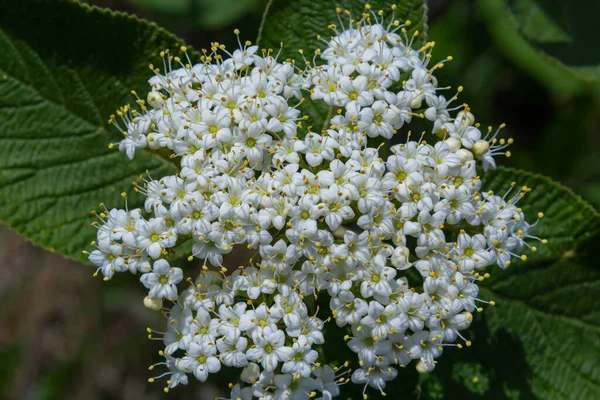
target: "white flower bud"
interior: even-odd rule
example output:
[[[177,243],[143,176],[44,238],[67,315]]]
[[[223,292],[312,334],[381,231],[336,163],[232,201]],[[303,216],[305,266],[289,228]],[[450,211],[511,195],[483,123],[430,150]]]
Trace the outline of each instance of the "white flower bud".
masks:
[[[394,249],[394,251],[391,257],[391,263],[396,269],[403,270],[407,269],[411,267],[411,263],[409,261],[409,250],[407,247],[400,245]]]
[[[154,108],[157,109],[162,108],[165,102],[163,98],[161,93],[156,91],[150,91],[148,94],[147,99],[148,103]]]
[[[461,313],[469,323],[472,322],[473,317],[471,313],[467,311],[465,311]]]
[[[455,152],[455,154],[462,160],[460,161],[465,162],[470,161],[474,159],[473,154],[472,152],[466,149],[462,148]]]
[[[472,150],[475,156],[479,157],[482,156],[488,152],[489,148],[490,147],[488,142],[484,140],[479,140],[474,143]]]
[[[422,94],[418,94],[420,95],[415,96],[410,104],[411,108],[416,109],[421,107],[424,96]]]
[[[416,369],[419,373],[423,374],[431,372],[432,369],[430,368],[428,369],[426,364],[419,360],[416,365]]]
[[[461,141],[457,140],[459,139],[453,138],[452,137],[445,140],[445,141],[449,148],[451,152],[452,152],[456,153],[461,147]]]
[[[460,111],[457,115],[456,119],[458,119],[462,121],[468,125],[471,126],[475,123],[475,118],[473,114],[468,111]]]
[[[258,364],[251,362],[245,367],[243,369],[241,373],[240,378],[243,382],[249,383],[253,383],[253,381],[255,381],[259,378],[261,371],[260,372],[260,367]]]
[[[152,299],[151,297],[147,296],[145,296],[143,302],[144,306],[149,309],[154,311],[158,311],[162,309],[163,303],[162,299]]]

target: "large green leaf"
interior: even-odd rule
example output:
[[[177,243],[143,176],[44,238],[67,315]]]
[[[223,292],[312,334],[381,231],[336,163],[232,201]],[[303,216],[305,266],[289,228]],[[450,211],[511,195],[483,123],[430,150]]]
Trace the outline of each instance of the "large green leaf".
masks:
[[[293,0],[274,0],[263,23],[259,43],[262,47],[271,48],[277,51],[282,43],[286,51],[285,56],[294,59],[300,67],[304,68],[304,60],[297,50],[302,50],[307,60],[311,60],[315,50],[324,48],[325,44],[317,36],[327,39],[333,34],[328,25],[335,24],[342,30],[336,8],[348,10],[355,19],[360,20],[366,1],[356,0]],[[379,0],[369,2],[372,10],[376,12],[382,9],[385,13],[386,21],[390,21],[392,15],[391,6],[396,4],[395,18],[401,21],[411,20],[411,24],[407,29],[409,36],[418,30],[420,35],[415,38],[414,47],[421,46],[427,39],[427,8],[424,0]],[[308,125],[313,126],[313,130],[319,131],[326,126],[327,121],[334,111],[321,101],[313,103],[308,97],[301,109],[309,118]],[[342,22],[347,26],[347,17],[341,13]]]
[[[492,276],[482,287],[479,298],[496,301],[496,306],[476,315],[473,328],[469,334],[474,346],[463,350],[447,351],[450,360],[440,362],[436,373],[425,382],[425,388],[439,389],[436,384],[441,382],[444,394],[469,398],[501,398],[584,399],[600,398],[600,371],[597,367],[600,355],[600,271],[595,253],[600,243],[600,215],[588,204],[568,189],[541,176],[505,168],[485,173],[483,180],[484,188],[502,195],[513,181],[533,189],[520,203],[529,220],[535,219],[538,211],[543,211],[545,216],[531,233],[546,238],[549,244],[537,246],[538,252],[528,252],[529,261],[516,263],[504,272],[496,268],[490,271]]]
[[[124,206],[120,193],[131,189],[131,182],[147,169],[153,176],[164,176],[173,170],[170,161],[140,153],[133,162],[117,151],[108,149],[108,144],[121,138],[106,122],[117,106],[132,100],[129,90],[136,89],[144,96],[149,75],[148,62],[159,62],[156,52],[166,48],[177,49],[181,44],[177,38],[156,26],[126,15],[90,7],[68,0],[0,0],[0,135],[0,219],[33,242],[70,257],[82,259],[81,251],[96,235],[90,225],[90,212],[101,200],[110,206]],[[140,206],[143,198],[138,195],[129,198],[129,207]]]

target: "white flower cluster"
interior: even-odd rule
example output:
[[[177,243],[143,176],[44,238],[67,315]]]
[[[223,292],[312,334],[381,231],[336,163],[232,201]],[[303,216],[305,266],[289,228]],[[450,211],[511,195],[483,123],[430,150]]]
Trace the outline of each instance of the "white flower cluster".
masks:
[[[231,399],[288,399],[331,398],[340,394],[340,385],[349,381],[381,390],[398,374],[395,366],[405,366],[415,359],[418,371],[431,371],[443,348],[458,340],[471,344],[459,333],[470,325],[479,300],[477,283],[489,275],[480,272],[493,263],[503,268],[527,245],[529,227],[516,203],[529,189],[524,187],[511,199],[484,192],[475,166],[479,160],[486,169],[509,142],[483,136],[467,106],[449,108],[456,96],[446,101],[433,74],[446,60],[428,68],[433,42],[415,50],[403,24],[395,20],[384,27],[381,16],[367,10],[362,19],[335,33],[304,71],[274,54],[247,43],[230,54],[216,42],[194,66],[164,52],[164,74],[156,68],[147,100],[138,99],[139,111],[125,105],[118,113],[125,138],[118,146],[131,158],[138,149],[169,150],[180,167],[177,175],[145,180],[135,188],[146,197],[144,210],[112,210],[101,213],[96,248],[88,256],[107,280],[120,271],[141,272],[140,280],[149,292],[144,304],[165,314],[167,331],[157,334],[163,341],[168,389],[188,382],[188,373],[203,382],[223,366],[241,368],[240,382],[232,387]],[[359,360],[352,374],[324,364],[320,350],[326,321],[348,330],[347,345]],[[337,111],[328,128],[318,132],[304,130],[298,106],[304,89]],[[390,147],[387,157],[372,140],[389,140],[415,117],[433,121],[432,133],[443,139],[434,144],[408,140]],[[186,289],[177,288],[185,274],[167,261],[176,246],[193,240],[192,256],[202,261],[202,268]],[[240,248],[255,252],[251,260],[231,273],[224,257]]]

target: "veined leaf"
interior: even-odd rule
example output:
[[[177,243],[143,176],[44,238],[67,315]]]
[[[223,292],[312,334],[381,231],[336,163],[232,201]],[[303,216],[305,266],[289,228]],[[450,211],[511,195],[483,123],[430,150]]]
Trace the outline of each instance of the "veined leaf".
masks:
[[[128,91],[136,88],[143,98],[148,87],[147,79],[151,74],[148,68],[149,62],[158,62],[157,53],[164,48],[176,49],[182,44],[180,40],[157,26],[127,15],[91,7],[70,0],[0,0],[0,163],[0,219],[33,242],[72,258],[83,259],[81,252],[97,234],[89,225],[92,220],[90,213],[102,201],[109,206],[124,206],[121,191],[132,192],[131,182],[147,170],[153,176],[164,176],[174,171],[171,161],[146,154],[139,154],[133,162],[117,151],[108,149],[108,143],[120,140],[120,134],[106,123],[108,118],[119,105],[134,100]],[[143,205],[143,196],[137,195],[129,198],[129,208]]]
[[[515,181],[519,187],[525,185],[533,189],[519,202],[529,221],[534,221],[538,212],[543,211],[545,216],[530,232],[548,240],[548,244],[530,243],[539,247],[537,252],[527,252],[529,260],[512,264],[507,270],[489,269],[492,277],[482,285],[479,297],[496,303],[494,308],[487,307],[481,314],[475,315],[473,326],[468,335],[474,345],[467,349],[446,352],[450,360],[440,362],[433,379],[440,379],[446,396],[459,396],[467,398],[481,398],[481,389],[485,398],[590,399],[600,397],[600,370],[596,367],[600,356],[600,272],[594,250],[600,245],[600,214],[570,190],[544,177],[507,168],[499,168],[483,176],[483,190],[493,190],[501,196],[510,186],[510,182]],[[459,370],[459,363],[469,364],[467,370],[478,371],[466,375]],[[480,384],[485,380],[485,387],[477,389],[473,382]]]

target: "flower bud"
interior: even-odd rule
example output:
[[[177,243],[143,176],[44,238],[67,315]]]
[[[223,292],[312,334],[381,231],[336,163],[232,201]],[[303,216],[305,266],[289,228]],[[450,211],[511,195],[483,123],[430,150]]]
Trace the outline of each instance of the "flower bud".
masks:
[[[488,152],[489,148],[490,147],[488,142],[484,140],[479,140],[474,143],[472,150],[475,156],[479,157],[482,156]]]
[[[468,125],[471,126],[475,123],[475,118],[473,114],[468,111],[460,111],[457,115],[456,119],[458,119],[462,121]]]
[[[462,148],[455,152],[455,154],[462,160],[460,161],[465,162],[473,160],[473,153],[466,149]]]
[[[243,369],[241,373],[240,378],[243,382],[250,383],[252,383],[259,378],[260,374],[260,368],[258,364],[251,362],[245,367]]]
[[[465,311],[461,313],[469,323],[472,322],[473,318],[472,314],[470,312],[466,311]]]
[[[407,247],[400,245],[394,249],[394,251],[391,257],[391,263],[396,269],[403,270],[410,268],[411,264],[409,261],[409,250]]]
[[[428,368],[428,364],[422,363],[424,362],[420,360],[417,362],[416,369],[417,371],[422,374],[429,373],[434,368]],[[431,364],[430,362],[429,364]]]
[[[416,109],[421,107],[424,96],[422,94],[418,94],[420,95],[415,96],[412,101],[410,105],[411,108]]]
[[[162,299],[152,299],[151,297],[147,296],[145,296],[143,302],[144,306],[151,310],[155,311],[159,311],[162,307],[163,303]]]
[[[156,91],[150,91],[148,94],[147,99],[148,103],[154,108],[157,109],[161,108],[164,104],[165,102],[163,98],[161,93]]]
[[[456,153],[461,147],[461,141],[457,140],[459,139],[453,138],[452,137],[445,140],[445,141],[448,146],[450,151]]]

